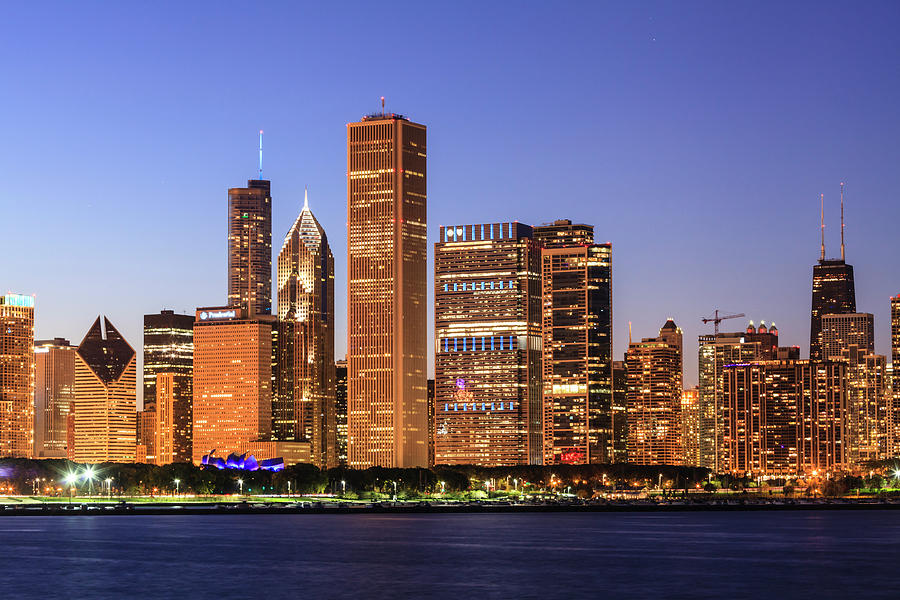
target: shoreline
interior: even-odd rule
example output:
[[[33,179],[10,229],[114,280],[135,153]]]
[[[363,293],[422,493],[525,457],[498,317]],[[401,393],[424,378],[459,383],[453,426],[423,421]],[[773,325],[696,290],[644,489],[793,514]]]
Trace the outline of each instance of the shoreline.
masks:
[[[808,500],[804,499],[773,502],[733,501],[681,503],[623,502],[597,503],[522,503],[512,504],[488,502],[451,504],[422,502],[363,504],[303,502],[293,503],[268,503],[261,501],[222,502],[152,503],[103,502],[63,504],[0,504],[0,516],[83,516],[150,515],[241,515],[253,514],[284,515],[309,514],[466,514],[529,513],[647,513],[761,511],[878,510],[899,510],[900,503],[886,500]]]

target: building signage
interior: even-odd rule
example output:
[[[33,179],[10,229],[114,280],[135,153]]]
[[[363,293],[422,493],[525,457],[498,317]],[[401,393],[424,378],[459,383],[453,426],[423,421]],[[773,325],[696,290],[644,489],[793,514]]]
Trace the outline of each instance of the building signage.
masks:
[[[210,320],[227,319],[231,319],[236,317],[236,310],[211,310],[209,311],[202,311],[200,314],[200,320]]]

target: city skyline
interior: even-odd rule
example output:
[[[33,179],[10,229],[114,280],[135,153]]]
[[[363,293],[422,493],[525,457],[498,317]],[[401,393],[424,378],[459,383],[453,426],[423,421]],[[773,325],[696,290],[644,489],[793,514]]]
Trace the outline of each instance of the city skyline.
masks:
[[[474,40],[465,50],[441,33],[426,55],[394,73],[361,77],[350,85],[320,85],[316,94],[288,86],[282,100],[237,91],[212,113],[186,96],[134,119],[121,102],[135,100],[122,85],[113,85],[107,97],[76,98],[70,110],[84,118],[60,120],[68,111],[47,111],[42,98],[59,92],[56,85],[27,74],[31,56],[12,67],[21,84],[5,102],[18,118],[0,155],[15,175],[6,196],[18,218],[0,227],[12,246],[34,249],[8,265],[3,284],[16,293],[35,294],[35,337],[81,339],[83,324],[103,312],[139,347],[142,316],[167,308],[191,315],[198,306],[220,305],[227,292],[222,252],[227,189],[257,176],[257,134],[266,130],[262,177],[272,181],[273,236],[283,236],[299,209],[306,183],[323,207],[317,213],[336,251],[336,358],[342,358],[346,345],[344,125],[377,108],[383,94],[389,107],[429,126],[431,137],[428,246],[435,242],[440,224],[515,220],[533,226],[563,218],[594,224],[598,242],[612,241],[617,261],[614,286],[614,360],[623,358],[629,320],[636,331],[650,332],[671,315],[685,332],[685,386],[696,384],[696,339],[712,331],[698,321],[718,308],[777,323],[783,345],[799,345],[807,357],[810,271],[817,258],[819,193],[825,193],[828,258],[838,255],[838,183],[845,181],[847,261],[855,266],[857,311],[874,313],[876,353],[889,354],[889,298],[896,295],[896,267],[887,254],[899,209],[889,195],[899,188],[893,139],[900,123],[892,110],[900,93],[886,66],[896,63],[897,49],[871,32],[885,26],[871,14],[897,9],[869,7],[867,16],[827,9],[798,24],[799,9],[780,9],[791,30],[766,14],[766,43],[749,35],[764,16],[713,10],[703,18],[673,15],[674,9],[651,4],[613,16],[594,8],[594,16],[607,17],[618,59],[603,54],[604,43],[586,39],[584,26],[575,26],[571,42],[564,39],[566,16],[555,16],[546,22],[546,56],[535,61],[517,27],[547,15],[526,7],[497,30],[497,43],[480,37],[481,27],[461,22],[460,31]],[[101,75],[90,67],[93,55],[116,48],[136,62],[123,76],[129,83],[139,74],[158,85],[176,58],[167,50],[151,65],[142,45],[124,37],[126,26],[111,39],[71,44],[72,54],[37,72],[50,76],[63,65],[89,83]],[[199,55],[202,66],[212,70],[258,63],[280,88],[286,86],[285,59],[297,60],[313,41],[298,42],[297,50],[280,41],[269,49]],[[579,127],[523,128],[524,117],[553,109],[564,98]],[[219,79],[177,68],[170,74],[207,100]],[[105,183],[89,192],[71,183],[102,162]],[[403,77],[429,60],[439,74],[423,73],[427,86],[407,84]],[[307,84],[320,84],[332,71],[301,60]],[[51,31],[58,43],[78,41],[95,26]],[[474,193],[457,191],[454,172],[469,172]],[[177,32],[178,24],[149,36],[139,38],[151,44]],[[77,237],[77,232],[102,226],[109,238]],[[79,243],[35,243],[35,232]],[[764,93],[767,82],[784,90],[776,103]],[[349,57],[336,51],[325,63],[339,68]],[[197,36],[209,40],[215,27],[201,24]],[[117,273],[114,289],[99,292],[111,273]],[[338,24],[324,14],[325,25],[315,41]],[[528,83],[534,75],[553,84],[546,89]],[[214,18],[218,26],[239,18],[225,13]],[[486,22],[499,22],[497,9],[487,9]],[[74,266],[112,263],[108,271]],[[431,18],[460,19],[432,8]],[[400,56],[400,46],[387,45],[387,57]],[[279,32],[272,12],[260,17]],[[455,93],[481,83],[482,93]],[[4,45],[30,31],[26,23]],[[507,62],[513,68],[488,78]],[[110,257],[110,244],[126,249]],[[470,143],[476,132],[486,148]],[[72,21],[96,17],[89,10]],[[499,143],[507,152],[488,152]]]

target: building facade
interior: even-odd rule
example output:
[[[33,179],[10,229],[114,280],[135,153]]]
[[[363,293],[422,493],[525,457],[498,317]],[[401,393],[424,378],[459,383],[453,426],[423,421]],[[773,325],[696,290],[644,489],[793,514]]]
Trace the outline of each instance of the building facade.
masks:
[[[154,440],[153,449],[155,457],[155,464],[162,465],[173,463],[184,463],[192,461],[193,417],[191,407],[193,403],[192,392],[192,377],[181,373],[169,372],[158,372],[156,378],[155,425],[153,429]]]
[[[440,242],[435,244],[435,464],[474,464],[486,466],[542,464],[541,352],[541,316],[540,249],[533,241],[531,227],[516,222],[440,227]]]
[[[628,421],[627,416],[627,373],[625,361],[612,361],[612,368],[613,398],[612,406],[614,462],[628,462],[627,450]]]
[[[824,259],[824,244],[823,247],[823,256],[813,268],[810,343],[810,360],[822,360],[824,355],[821,342],[822,326],[822,316],[832,314],[839,314],[856,313],[855,287],[853,267],[845,263],[844,259]]]
[[[348,408],[347,391],[347,361],[346,359],[336,361],[335,366],[335,417],[337,458],[340,465],[345,466],[348,460],[347,449],[347,412]]]
[[[351,468],[383,467],[418,467],[427,465],[426,353],[427,349],[426,127],[394,114],[369,116],[348,125],[348,463]]]
[[[772,360],[726,365],[724,371],[725,396],[730,408],[724,470],[741,475],[783,477],[832,473],[845,468],[846,410],[846,365],[842,362],[798,360]]]
[[[683,464],[687,466],[696,466],[700,464],[701,412],[699,385],[695,387],[683,390],[681,407],[683,453]]]
[[[670,318],[663,326],[657,338],[648,338],[629,344],[625,359],[626,367],[627,393],[626,397],[628,426],[627,443],[628,462],[642,465],[681,465],[684,461],[683,451],[681,405],[683,389],[682,384],[682,332]]]
[[[194,330],[193,432],[192,461],[199,464],[203,456],[214,450],[221,456],[237,451],[244,443],[271,440],[272,421],[273,367],[275,355],[272,338],[277,334],[276,318],[272,316],[249,317],[245,309],[236,307],[197,308]]]
[[[542,272],[543,398],[544,464],[560,464],[609,463],[614,462],[612,341],[611,244],[583,244],[585,235],[576,235],[567,243],[560,231],[544,231],[541,237],[553,245],[542,249]],[[559,226],[541,226],[554,230]]]
[[[585,224],[573,224],[569,219],[561,219],[553,222],[533,227],[533,238],[536,244],[543,248],[551,248],[585,246],[594,245],[594,226]]]
[[[271,314],[272,266],[272,202],[270,180],[249,180],[246,188],[230,188],[228,194],[228,307],[244,308],[249,316]]]
[[[161,372],[172,373],[185,376],[185,381],[191,381],[193,370],[193,335],[194,315],[182,315],[170,310],[162,310],[159,314],[144,314],[143,325],[143,405],[145,409],[153,409],[156,401],[156,375]],[[192,395],[189,387],[186,391],[188,398]]]
[[[757,328],[751,320],[745,331],[699,336],[699,404],[700,414],[699,449],[699,466],[711,469],[717,473],[724,469],[726,448],[725,443],[726,432],[729,421],[727,415],[728,407],[723,391],[724,365],[777,358],[778,330],[774,323],[769,327],[763,320]]]
[[[87,333],[76,351],[75,364],[74,431],[74,461],[84,463],[117,462],[135,462],[137,433],[136,426],[136,352],[107,318],[98,317]]]
[[[33,454],[34,446],[34,296],[8,293],[0,296],[0,457],[30,458]]]
[[[61,338],[36,341],[34,349],[35,371],[34,414],[34,458],[66,458],[66,440],[67,420],[73,405],[75,390],[75,348],[68,340]]]
[[[276,440],[309,442],[313,464],[321,468],[332,468],[338,465],[335,412],[334,328],[334,259],[325,232],[312,213],[306,198],[300,214],[286,236],[277,260],[278,316],[281,326],[279,338],[279,374],[273,411],[273,427]]]

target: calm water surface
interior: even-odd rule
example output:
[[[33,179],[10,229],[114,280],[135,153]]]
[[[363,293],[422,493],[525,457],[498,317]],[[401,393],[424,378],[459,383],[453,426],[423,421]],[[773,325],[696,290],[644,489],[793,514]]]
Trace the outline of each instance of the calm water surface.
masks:
[[[98,516],[0,518],[0,544],[5,558],[0,577],[1,597],[136,598],[330,598],[335,597],[570,598],[717,598],[900,597],[900,511],[849,512],[752,512],[648,514],[324,515]]]

